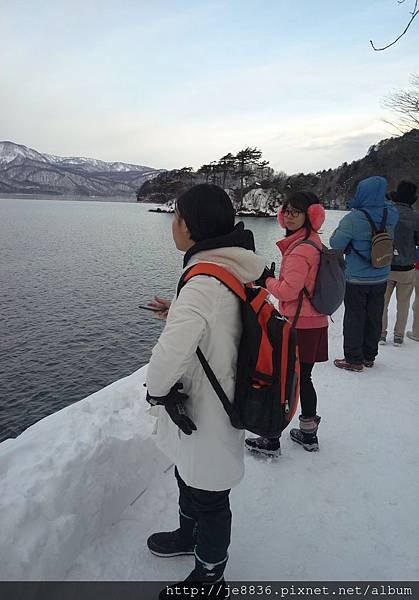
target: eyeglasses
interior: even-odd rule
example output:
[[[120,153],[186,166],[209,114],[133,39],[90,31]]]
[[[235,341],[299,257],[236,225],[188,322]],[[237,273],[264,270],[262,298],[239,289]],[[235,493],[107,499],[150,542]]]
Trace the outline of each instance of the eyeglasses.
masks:
[[[284,216],[289,217],[295,218],[304,213],[300,210],[287,208],[282,211],[282,212]]]

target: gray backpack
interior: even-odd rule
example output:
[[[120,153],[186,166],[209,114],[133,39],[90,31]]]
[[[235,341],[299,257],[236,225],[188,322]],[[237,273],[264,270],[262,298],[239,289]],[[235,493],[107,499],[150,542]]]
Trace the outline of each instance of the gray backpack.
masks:
[[[299,302],[296,314],[294,318],[293,327],[298,320],[302,305],[304,295],[306,296],[314,308],[320,313],[324,315],[332,315],[342,303],[344,298],[346,281],[345,274],[345,264],[343,251],[330,249],[322,244],[321,248],[311,240],[304,240],[295,244],[294,248],[302,244],[307,244],[316,248],[320,253],[320,261],[313,294],[311,296],[305,287],[304,287],[299,296]]]

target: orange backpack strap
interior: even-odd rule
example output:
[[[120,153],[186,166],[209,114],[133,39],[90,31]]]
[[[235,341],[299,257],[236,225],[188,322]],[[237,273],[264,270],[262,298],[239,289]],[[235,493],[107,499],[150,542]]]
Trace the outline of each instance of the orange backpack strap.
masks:
[[[259,288],[259,292],[255,297],[250,303],[251,306],[255,313],[258,315],[264,304],[269,295],[269,292],[264,288]]]
[[[206,275],[214,278],[221,282],[243,301],[246,301],[246,295],[243,284],[231,273],[227,270],[215,264],[209,263],[198,263],[193,266],[184,273],[181,278],[178,287],[178,295],[183,285],[193,277],[199,275]]]
[[[245,302],[247,298],[245,291],[245,286],[233,275],[227,270],[215,264],[209,263],[198,263],[184,272],[180,279],[177,290],[177,295],[179,295],[181,289],[193,276],[204,275],[212,277],[216,279],[222,283],[240,299]],[[198,346],[196,353],[205,373],[228,415],[232,418],[232,406],[230,401],[199,347]]]

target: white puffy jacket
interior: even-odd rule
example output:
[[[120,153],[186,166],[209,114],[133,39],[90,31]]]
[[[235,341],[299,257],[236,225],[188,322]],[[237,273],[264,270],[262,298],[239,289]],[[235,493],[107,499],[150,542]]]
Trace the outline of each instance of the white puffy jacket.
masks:
[[[241,331],[240,302],[235,295],[216,279],[206,276],[195,276],[185,285],[170,307],[165,328],[153,350],[148,368],[146,384],[150,395],[157,397],[166,395],[177,381],[183,382],[183,390],[189,397],[185,405],[188,414],[198,428],[188,437],[171,421],[163,406],[152,407],[151,412],[158,415],[157,432],[157,444],[177,467],[180,475],[187,485],[204,490],[217,491],[229,489],[240,481],[244,474],[244,459],[243,454],[244,432],[232,427],[228,416],[205,374],[196,354],[196,350],[199,346],[230,400],[234,397],[237,354]],[[249,250],[238,247],[229,247],[198,252],[190,258],[187,268],[199,262],[214,263],[226,268],[245,284],[261,276],[266,260]]]

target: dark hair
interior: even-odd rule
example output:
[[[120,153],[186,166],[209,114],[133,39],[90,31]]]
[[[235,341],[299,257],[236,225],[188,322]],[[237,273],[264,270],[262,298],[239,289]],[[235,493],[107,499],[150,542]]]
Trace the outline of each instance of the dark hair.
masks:
[[[235,211],[230,198],[226,192],[217,185],[209,184],[200,184],[194,186],[182,194],[176,201],[176,208],[179,214],[184,220],[190,232],[192,240],[196,242],[225,235],[232,232],[234,228]]]
[[[310,220],[307,213],[309,206],[313,204],[320,204],[318,197],[313,192],[307,191],[296,191],[298,192],[293,192],[287,195],[283,205],[282,210],[283,211],[289,206],[304,213],[305,215],[305,220],[303,226],[306,230],[306,239],[308,238],[313,230]],[[290,232],[289,233],[287,229],[287,235],[295,232]]]
[[[401,203],[405,203],[411,206],[416,202],[417,198],[416,191],[417,193],[417,186],[412,182],[403,180],[398,183],[397,189],[397,198],[393,201]]]

